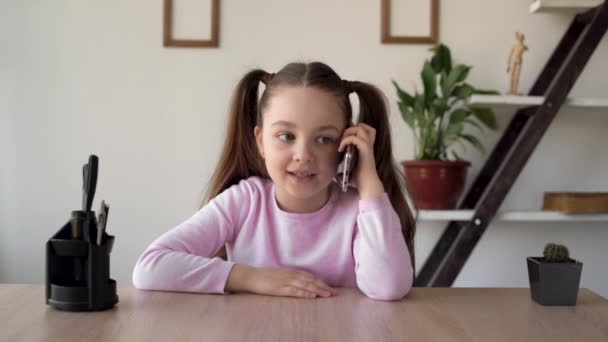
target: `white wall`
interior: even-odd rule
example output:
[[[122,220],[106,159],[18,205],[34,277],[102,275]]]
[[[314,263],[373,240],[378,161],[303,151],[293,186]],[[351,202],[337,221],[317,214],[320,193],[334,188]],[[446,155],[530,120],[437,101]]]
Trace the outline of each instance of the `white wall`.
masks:
[[[20,6],[13,6],[4,0],[0,5],[0,54],[0,281],[4,281],[4,274],[9,264],[7,251],[4,246],[13,235],[7,235],[8,230],[15,230],[12,226],[16,223],[17,199],[16,201],[17,192],[16,179],[17,169],[16,155],[17,149],[16,144],[17,140],[16,135],[17,102],[17,85],[19,81],[18,71],[20,67],[20,57],[22,53],[22,32],[24,7]]]
[[[370,81],[386,91],[391,104],[396,159],[412,158],[412,137],[398,113],[390,80],[395,79],[405,87],[420,83],[417,78],[424,59],[429,56],[428,45],[382,45],[379,38],[379,1],[350,0],[320,1],[221,1],[220,49],[179,49],[162,47],[162,1],[68,1],[2,0],[0,7],[0,233],[0,282],[44,282],[44,243],[81,204],[81,167],[91,153],[100,156],[100,173],[94,210],[104,198],[111,206],[108,229],[117,239],[112,256],[112,276],[122,283],[129,283],[135,259],[152,240],[196,212],[223,140],[225,116],[230,94],[240,76],[251,67],[262,67],[273,72],[291,60],[322,60],[331,65],[346,79]],[[440,38],[451,47],[457,61],[473,65],[470,82],[484,88],[507,89],[506,59],[517,29],[525,33],[530,50],[525,55],[520,89],[527,91],[569,23],[571,15],[528,14],[529,0],[499,1],[467,0],[441,2]],[[454,286],[528,286],[524,257],[539,254],[546,241],[567,242],[574,257],[584,262],[582,285],[608,297],[608,280],[604,278],[608,256],[604,250],[608,237],[607,223],[492,223]],[[506,199],[502,209],[531,209],[541,207],[542,191],[608,190],[606,150],[607,111],[561,112]],[[573,90],[571,95],[605,97],[608,93],[608,51],[605,38]],[[425,222],[418,225],[417,248],[419,269],[445,225]],[[477,152],[469,148],[464,154],[473,162],[471,173],[476,174],[483,161]],[[491,145],[498,139],[498,134],[488,133],[483,138]],[[513,113],[501,113],[500,122],[504,128]]]

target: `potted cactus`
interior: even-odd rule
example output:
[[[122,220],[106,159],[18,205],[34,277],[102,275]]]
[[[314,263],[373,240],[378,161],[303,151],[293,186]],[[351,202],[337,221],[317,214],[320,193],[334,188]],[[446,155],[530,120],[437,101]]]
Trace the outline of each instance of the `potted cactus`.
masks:
[[[567,305],[572,306],[576,305],[580,280],[582,269],[582,263],[570,258],[568,248],[561,244],[547,243],[544,249],[543,257],[528,257],[527,262],[531,293],[533,300],[542,305]]]

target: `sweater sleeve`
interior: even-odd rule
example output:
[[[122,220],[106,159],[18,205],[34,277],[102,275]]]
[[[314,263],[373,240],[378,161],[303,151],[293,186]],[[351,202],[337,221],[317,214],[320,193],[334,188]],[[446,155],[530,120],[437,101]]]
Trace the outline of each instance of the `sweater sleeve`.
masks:
[[[217,257],[210,257],[228,242],[234,240],[236,232],[250,203],[250,194],[247,190],[246,181],[241,181],[241,183],[225,190],[187,220],[159,237],[148,246],[136,262],[132,277],[133,284],[137,289],[226,294],[224,290],[226,281],[234,263]]]
[[[397,300],[403,298],[411,289],[413,281],[413,269],[411,265],[410,255],[401,231],[401,225],[398,215],[394,210],[386,193],[378,197],[359,201],[359,212],[357,220],[357,230],[355,234],[353,245],[353,253],[355,261],[355,269],[357,284],[360,290],[370,298],[382,300]]]

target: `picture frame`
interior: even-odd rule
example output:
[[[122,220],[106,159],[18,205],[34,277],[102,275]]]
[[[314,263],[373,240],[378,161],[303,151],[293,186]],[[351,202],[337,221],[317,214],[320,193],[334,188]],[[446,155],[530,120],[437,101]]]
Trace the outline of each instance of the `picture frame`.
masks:
[[[213,48],[219,46],[219,0],[211,0],[211,19],[210,23],[211,27],[211,36],[207,39],[175,39],[172,32],[173,28],[173,0],[164,0],[163,40],[163,45],[166,47],[198,47]]]
[[[438,17],[439,19],[439,0],[429,0],[430,4],[430,30],[428,36],[393,36],[390,31],[391,15],[391,0],[381,0],[381,42],[385,44],[435,44],[438,42],[439,24]]]

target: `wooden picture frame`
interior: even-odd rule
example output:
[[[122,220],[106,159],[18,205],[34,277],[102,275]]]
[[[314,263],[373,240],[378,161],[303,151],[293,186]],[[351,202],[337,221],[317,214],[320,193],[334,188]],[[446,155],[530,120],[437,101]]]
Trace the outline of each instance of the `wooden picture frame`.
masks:
[[[438,32],[439,4],[439,0],[430,0],[430,36],[395,36],[391,35],[390,30],[391,4],[391,0],[381,0],[381,42],[385,44],[436,44],[438,41]]]
[[[219,43],[219,0],[211,0],[211,35],[210,39],[197,40],[189,39],[176,39],[172,37],[173,17],[173,0],[164,0],[164,14],[163,37],[163,45],[166,47],[218,47]]]

